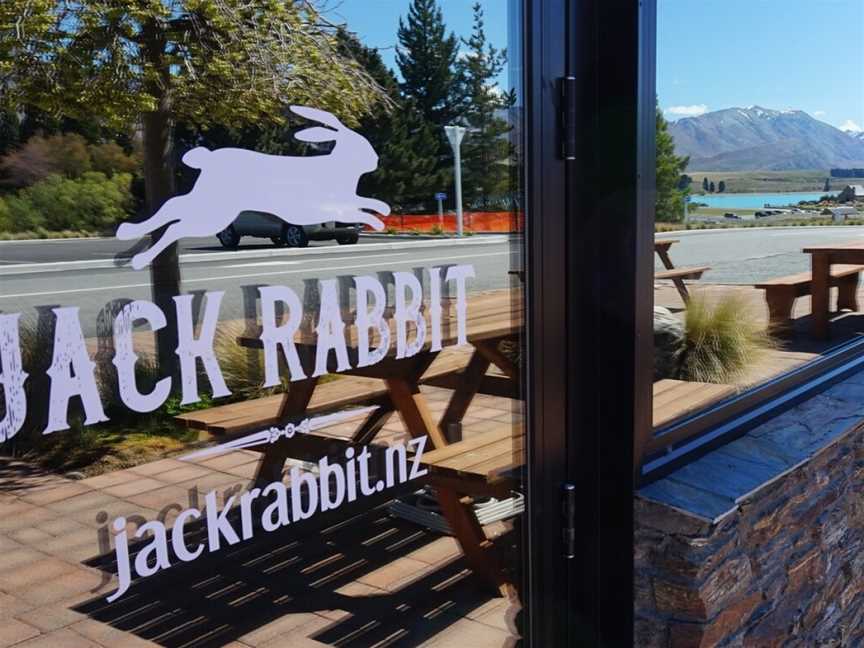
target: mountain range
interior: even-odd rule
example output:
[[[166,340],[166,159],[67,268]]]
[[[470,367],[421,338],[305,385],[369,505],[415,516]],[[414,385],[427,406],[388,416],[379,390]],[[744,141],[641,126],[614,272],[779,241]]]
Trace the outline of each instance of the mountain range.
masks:
[[[864,167],[864,133],[844,131],[816,119],[801,110],[773,110],[755,106],[744,108],[732,108],[709,112],[699,116],[683,118],[668,125],[674,139],[677,154],[690,156],[689,170],[739,171],[762,170],[813,170],[837,167]]]

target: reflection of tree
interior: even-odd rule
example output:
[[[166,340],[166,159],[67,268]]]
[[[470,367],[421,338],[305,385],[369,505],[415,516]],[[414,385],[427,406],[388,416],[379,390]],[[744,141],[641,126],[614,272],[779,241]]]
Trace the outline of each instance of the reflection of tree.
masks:
[[[146,197],[149,213],[154,213],[174,192],[173,124],[179,119],[203,127],[212,124],[236,126],[252,122],[282,122],[284,105],[291,103],[309,103],[332,111],[351,124],[380,97],[380,89],[360,67],[337,52],[334,32],[307,1],[179,0],[174,2],[125,3],[7,0],[0,4],[0,80],[3,98],[12,105],[31,104],[55,115],[100,119],[105,123],[120,128],[139,123],[142,133]],[[154,301],[169,313],[172,296],[180,292],[180,279],[176,246],[171,246],[151,266]],[[175,366],[176,331],[167,326],[159,332],[159,365]]]
[[[496,49],[487,40],[484,27],[483,12],[480,2],[473,5],[474,21],[471,37],[462,41],[467,49],[458,66],[458,79],[465,102],[461,117],[469,131],[462,144],[463,177],[463,192],[466,202],[475,208],[486,209],[491,207],[491,200],[506,195],[511,182],[510,163],[514,154],[513,147],[507,136],[512,128],[505,116],[505,111],[513,106],[516,98],[514,92],[503,92],[495,81],[506,65],[506,51]]]

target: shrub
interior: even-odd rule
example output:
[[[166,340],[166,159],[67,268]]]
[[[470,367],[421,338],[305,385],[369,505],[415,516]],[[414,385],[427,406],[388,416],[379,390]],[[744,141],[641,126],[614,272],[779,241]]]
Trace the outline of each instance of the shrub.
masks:
[[[441,225],[436,223],[431,227],[430,232],[431,234],[436,235],[441,235],[444,233],[443,229]]]
[[[110,179],[100,172],[86,172],[78,179],[70,179],[55,175],[19,191],[17,195],[6,199],[10,214],[10,228],[14,231],[36,230],[41,227],[51,231],[72,230],[105,231],[125,219],[132,208],[133,202],[130,190],[131,178],[130,174],[118,174]]]
[[[79,177],[91,169],[91,158],[86,141],[82,136],[74,133],[58,134],[47,137],[36,135],[32,137],[20,148],[7,155],[0,164],[12,185],[20,187],[31,185],[55,174],[73,178]]]
[[[94,171],[98,171],[111,178],[116,173],[125,173],[136,174],[140,168],[140,159],[135,155],[127,155],[121,146],[113,142],[96,145],[90,145],[89,150],[92,161],[92,167]]]
[[[727,294],[711,302],[701,295],[694,295],[689,302],[685,316],[685,346],[680,378],[685,380],[702,382],[725,383],[734,381],[766,351],[774,346],[761,321],[755,316],[745,298],[736,294]]]

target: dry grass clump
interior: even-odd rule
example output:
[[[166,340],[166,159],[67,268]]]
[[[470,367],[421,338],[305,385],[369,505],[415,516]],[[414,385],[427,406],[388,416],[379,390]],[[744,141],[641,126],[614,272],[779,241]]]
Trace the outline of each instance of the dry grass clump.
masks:
[[[741,377],[748,368],[759,361],[763,354],[777,345],[765,331],[764,324],[752,310],[746,299],[741,295],[730,293],[711,300],[699,295],[694,295],[689,302],[685,316],[685,346],[680,376],[683,380],[716,383],[730,383]]]

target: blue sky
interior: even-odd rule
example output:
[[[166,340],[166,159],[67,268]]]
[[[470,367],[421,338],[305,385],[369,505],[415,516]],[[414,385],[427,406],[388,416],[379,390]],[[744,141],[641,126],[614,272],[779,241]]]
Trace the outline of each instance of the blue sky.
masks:
[[[756,105],[776,109],[800,109],[837,127],[864,128],[864,0],[658,0],[658,59],[657,82],[660,104],[669,120],[727,107]],[[385,63],[393,69],[398,19],[406,14],[411,0],[327,0],[330,17],[347,24],[366,44],[380,49]],[[508,0],[483,0],[487,36],[498,48],[507,46]],[[448,28],[466,38],[471,28],[471,0],[439,0]]]
[[[730,107],[755,105],[775,109],[800,109],[835,126],[864,128],[864,0],[658,0],[658,59],[657,82],[660,105],[669,119]]]
[[[346,23],[349,29],[357,34],[365,45],[378,48],[387,66],[395,70],[395,50],[399,17],[407,15],[410,0],[328,0],[324,4],[328,17],[341,23]],[[508,0],[482,0],[481,4],[484,10],[484,20],[487,39],[498,49],[507,47]],[[472,0],[438,0],[448,31],[456,32],[457,37],[468,38],[473,24]],[[506,78],[506,70],[501,79],[502,84]]]

